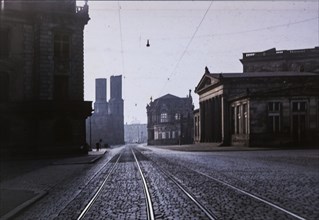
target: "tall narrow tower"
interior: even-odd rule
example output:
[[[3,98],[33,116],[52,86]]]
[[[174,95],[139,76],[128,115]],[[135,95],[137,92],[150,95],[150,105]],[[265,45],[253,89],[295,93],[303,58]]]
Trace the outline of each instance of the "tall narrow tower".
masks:
[[[122,76],[120,75],[118,76],[111,76],[110,81],[111,99],[110,97],[109,104],[109,112],[112,118],[113,122],[113,128],[115,132],[114,135],[115,143],[120,144],[124,143],[124,102],[122,98]]]
[[[120,75],[118,76],[111,76],[110,80],[110,84],[111,96],[109,102],[109,108],[110,114],[115,115],[122,116],[124,115],[123,110],[124,112],[124,102],[122,98],[122,76]]]
[[[108,114],[108,107],[107,98],[107,94],[106,89],[107,91],[107,84],[106,86],[107,80],[104,78],[100,78],[96,79],[96,88],[95,95],[94,112],[97,114]]]

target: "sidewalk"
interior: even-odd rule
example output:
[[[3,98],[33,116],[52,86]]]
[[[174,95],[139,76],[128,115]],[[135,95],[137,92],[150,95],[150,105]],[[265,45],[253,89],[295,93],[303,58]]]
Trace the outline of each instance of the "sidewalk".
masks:
[[[60,159],[49,159],[45,160],[41,159],[27,160],[21,160],[1,161],[0,169],[1,173],[0,178],[0,220],[9,219],[40,199],[48,193],[46,190],[57,184],[64,178],[68,178],[68,175],[71,176],[72,172],[79,172],[77,167],[72,165],[78,165],[83,166],[94,163],[104,156],[108,151],[107,149],[102,149],[99,151],[90,151],[87,155],[71,157]]]
[[[149,145],[151,146],[144,145],[142,146],[149,148],[155,148],[172,150],[179,151],[199,152],[203,152],[226,151],[245,151],[264,150],[274,150],[277,148],[264,148],[258,147],[236,146],[220,146],[220,143],[195,143],[197,144],[181,145],[160,145],[162,146],[156,145]]]

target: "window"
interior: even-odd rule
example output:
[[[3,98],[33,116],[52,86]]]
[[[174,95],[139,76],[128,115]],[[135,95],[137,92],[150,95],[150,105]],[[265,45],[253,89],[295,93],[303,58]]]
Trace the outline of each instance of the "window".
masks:
[[[279,133],[281,130],[281,103],[279,102],[269,102],[268,105],[268,128],[271,133]]]
[[[293,102],[292,105],[292,111],[295,112],[305,112],[306,110],[306,102],[304,101],[300,102]]]
[[[59,73],[67,73],[69,70],[70,49],[70,39],[69,35],[65,34],[56,34],[54,37],[54,55],[55,71]]]
[[[239,134],[241,133],[240,125],[241,117],[241,113],[240,109],[241,110],[240,106],[236,106],[236,133]]]
[[[161,113],[160,118],[160,122],[163,123],[168,122],[168,114],[166,113]]]
[[[233,105],[231,108],[231,128],[232,134],[235,134],[235,130],[236,126],[235,121],[236,116],[235,115],[235,108]]]
[[[175,119],[176,121],[180,120],[181,116],[179,113],[176,113],[175,115]]]
[[[69,36],[66,34],[56,34],[54,38],[54,57],[58,59],[62,59],[65,60],[69,59]]]
[[[246,102],[244,105],[243,103],[243,118],[244,116],[243,121],[243,132],[244,134],[248,134],[248,107]]]
[[[1,47],[0,52],[0,59],[8,58],[9,54],[9,33],[8,29],[2,28],[0,28],[0,49]]]
[[[306,137],[307,119],[307,102],[305,101],[292,101],[292,116],[291,120],[292,132],[292,136],[296,142],[300,143],[300,142],[304,141],[305,137]]]

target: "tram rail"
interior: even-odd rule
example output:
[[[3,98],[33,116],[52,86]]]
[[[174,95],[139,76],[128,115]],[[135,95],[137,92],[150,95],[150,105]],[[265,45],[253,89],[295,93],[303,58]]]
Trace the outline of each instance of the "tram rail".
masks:
[[[192,194],[188,189],[181,184],[179,182],[174,176],[167,172],[158,165],[157,163],[148,158],[151,162],[152,161],[153,165],[156,165],[156,168],[161,172],[179,188],[191,201],[195,203],[200,210],[205,213],[206,216],[211,220],[215,220],[218,218],[208,209],[194,196]],[[146,156],[139,151],[137,150],[143,157],[147,158]]]
[[[215,181],[220,183],[243,194],[268,205],[285,213],[300,220],[306,220],[306,219],[288,210],[265,199],[264,199],[261,197],[248,192],[245,190],[241,189],[226,182],[222,181],[207,174],[200,171],[198,171],[191,169],[191,170],[208,178]]]
[[[86,214],[90,211],[91,208],[97,200],[98,198],[101,194],[104,187],[107,187],[106,184],[109,180],[109,178],[115,171],[116,167],[118,164],[124,151],[125,150],[123,150],[118,157],[111,168],[110,169],[108,173],[104,179],[102,183],[92,197],[84,208],[81,212],[77,219],[78,220],[79,220],[85,219]],[[144,175],[140,167],[140,165],[138,161],[132,148],[130,148],[131,151],[135,161],[135,164],[141,177],[141,179],[143,183],[143,189],[145,194],[147,211],[147,219],[151,220],[155,220],[151,197],[149,191]]]
[[[284,213],[290,216],[300,220],[305,220],[307,219],[285,208],[259,196],[242,189],[239,188],[226,182],[213,177],[203,172],[180,165],[181,166],[185,168],[183,169],[189,170],[203,176],[224,186],[236,191],[249,197],[256,201],[258,201]],[[159,169],[159,170],[172,180],[176,185],[205,212],[210,219],[217,219],[217,217],[209,211],[209,209],[205,207],[199,202],[197,204],[196,199],[193,200],[191,195],[191,191],[186,188],[179,183],[178,178],[163,169],[158,163],[147,157],[147,158],[155,164]],[[141,153],[144,157],[146,157],[145,155]]]
[[[111,175],[115,168],[118,163],[119,160],[122,154],[120,154],[110,170],[102,183],[99,187],[98,189],[88,203],[82,211],[77,219],[78,220],[79,220],[83,219],[85,215],[96,200],[98,196],[99,196],[101,191],[105,185],[110,175]]]

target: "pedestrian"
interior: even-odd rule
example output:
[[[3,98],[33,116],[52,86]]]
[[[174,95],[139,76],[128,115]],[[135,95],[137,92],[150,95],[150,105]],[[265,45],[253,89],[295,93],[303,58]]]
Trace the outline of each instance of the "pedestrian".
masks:
[[[102,143],[102,139],[101,140],[100,138],[99,143],[101,149],[103,147]]]
[[[99,151],[100,147],[100,143],[98,141],[96,144],[96,151]]]

